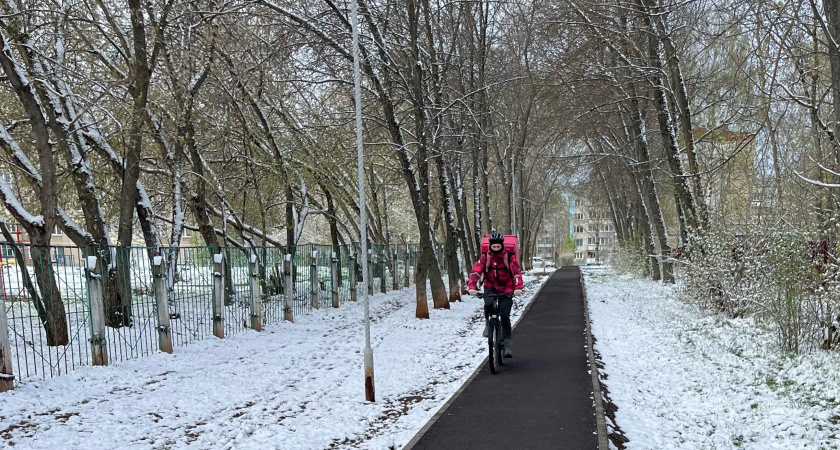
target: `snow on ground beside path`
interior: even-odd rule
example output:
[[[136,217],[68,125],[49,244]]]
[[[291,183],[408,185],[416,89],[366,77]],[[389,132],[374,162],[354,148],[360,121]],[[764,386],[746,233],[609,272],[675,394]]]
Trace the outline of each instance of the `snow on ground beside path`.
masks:
[[[56,379],[24,383],[13,392],[0,394],[0,446],[8,448],[43,449],[141,449],[152,448],[249,449],[400,448],[409,441],[486,357],[486,340],[481,337],[483,300],[467,296],[447,310],[430,310],[431,320],[415,320],[414,288],[371,297],[371,328],[377,403],[365,403],[361,352],[364,344],[362,304],[347,303],[337,310],[326,309],[296,318],[296,322],[269,326],[261,333],[247,331],[223,340],[212,338],[175,350],[175,355],[159,354],[107,367],[86,367]],[[517,320],[546,277],[526,276],[525,294],[516,300],[512,317]]]
[[[585,279],[595,345],[605,366],[603,370],[613,403],[617,405],[616,422],[630,440],[627,449],[728,449],[735,448],[766,449],[839,449],[840,442],[840,355],[832,351],[797,356],[775,351],[773,332],[755,326],[752,319],[731,319],[702,313],[695,307],[679,302],[675,287],[613,274],[608,271],[587,271]]]

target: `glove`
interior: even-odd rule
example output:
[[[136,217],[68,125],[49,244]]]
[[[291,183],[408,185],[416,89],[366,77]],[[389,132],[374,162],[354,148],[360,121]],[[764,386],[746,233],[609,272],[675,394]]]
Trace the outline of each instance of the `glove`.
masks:
[[[518,289],[514,291],[514,296],[521,296],[522,292],[523,291]]]
[[[474,296],[476,296],[478,292],[477,290],[469,290],[469,295]]]

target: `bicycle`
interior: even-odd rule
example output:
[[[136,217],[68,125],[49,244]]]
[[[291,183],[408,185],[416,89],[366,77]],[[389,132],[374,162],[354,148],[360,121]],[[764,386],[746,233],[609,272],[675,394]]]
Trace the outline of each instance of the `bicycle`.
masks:
[[[489,359],[490,369],[492,374],[496,374],[501,366],[505,365],[503,361],[504,345],[502,338],[502,328],[499,310],[499,304],[498,299],[499,295],[489,293],[481,292],[476,296],[483,299],[486,295],[493,298],[493,305],[490,313],[488,317],[488,337]]]

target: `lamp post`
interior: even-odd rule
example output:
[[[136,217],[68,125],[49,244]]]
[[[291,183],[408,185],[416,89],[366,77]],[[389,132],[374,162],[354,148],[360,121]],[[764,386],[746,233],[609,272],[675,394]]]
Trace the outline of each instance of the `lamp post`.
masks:
[[[358,0],[351,0],[351,9],[352,39],[355,111],[355,126],[358,167],[359,204],[360,208],[360,237],[363,284],[365,288],[362,292],[363,301],[365,337],[364,358],[365,396],[367,401],[374,402],[375,398],[373,354],[370,342],[370,326],[369,297],[367,287],[369,280],[367,249],[367,229],[364,166],[364,158],[362,120],[359,39]]]

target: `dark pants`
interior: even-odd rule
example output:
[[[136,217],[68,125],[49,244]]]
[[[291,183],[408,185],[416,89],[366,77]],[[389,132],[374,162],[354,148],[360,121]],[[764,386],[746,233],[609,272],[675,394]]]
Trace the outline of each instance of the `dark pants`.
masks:
[[[502,340],[511,339],[511,326],[510,317],[513,301],[512,295],[503,295],[498,297],[499,309],[499,313],[501,317],[502,331]],[[495,295],[495,291],[491,288],[485,288],[484,309],[485,307],[485,319],[487,320],[493,308],[493,296],[485,294],[489,293]]]

